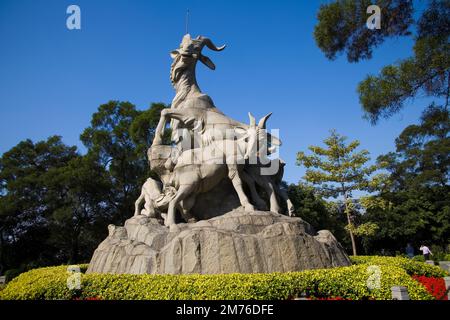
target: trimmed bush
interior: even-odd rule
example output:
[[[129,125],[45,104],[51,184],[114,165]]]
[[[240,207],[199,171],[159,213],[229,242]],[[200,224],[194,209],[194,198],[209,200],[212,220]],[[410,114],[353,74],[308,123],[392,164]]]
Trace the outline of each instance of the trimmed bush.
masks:
[[[48,267],[36,269],[23,273],[9,282],[5,288],[0,293],[0,299],[17,299],[21,300],[34,299],[69,299],[72,297],[72,293],[66,286],[67,277],[66,266],[60,266],[58,267]]]
[[[398,285],[407,286],[411,299],[433,299],[426,289],[406,273],[402,268],[385,264],[380,264],[380,288],[370,290],[367,285],[368,278],[373,274],[368,270],[369,264],[360,264],[347,267],[329,269],[311,270],[299,272],[261,274],[184,275],[145,275],[81,274],[81,290],[71,290],[66,287],[67,279],[70,275],[66,266],[44,268],[32,270],[21,275],[9,283],[5,289],[0,292],[0,299],[134,299],[168,299],[172,300],[181,299],[195,300],[202,299],[256,299],[273,300],[294,298],[305,292],[314,297],[338,297],[355,300],[364,299],[391,299],[391,287]]]
[[[417,255],[413,257],[412,260],[420,262],[425,262],[425,259],[423,255]]]
[[[437,266],[433,266],[425,263],[406,258],[400,257],[371,256],[351,256],[350,259],[355,264],[385,265],[394,266],[404,269],[409,275],[417,275],[431,277],[442,277],[449,276],[447,272],[441,268]]]

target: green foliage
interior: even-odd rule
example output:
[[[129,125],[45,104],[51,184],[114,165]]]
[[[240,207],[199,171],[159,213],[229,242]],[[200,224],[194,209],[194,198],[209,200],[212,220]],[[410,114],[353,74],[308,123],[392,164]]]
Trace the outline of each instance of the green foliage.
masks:
[[[149,109],[143,111],[137,116],[135,118],[131,124],[129,129],[131,137],[133,141],[137,146],[137,152],[145,154],[152,143],[155,135],[155,131],[158,124],[160,118],[160,114],[163,109],[168,107],[168,105],[161,103],[152,103]],[[166,130],[163,144],[170,143],[170,130]]]
[[[450,157],[450,113],[448,109],[432,105],[425,110],[418,125],[411,125],[404,129],[396,140],[396,152],[383,156],[378,159],[379,162],[384,162],[386,167],[393,175],[395,185],[392,187],[405,189],[412,188],[416,188],[440,186],[445,187],[449,179]]]
[[[413,257],[412,260],[415,261],[421,262],[425,262],[425,259],[423,255],[417,255]]]
[[[51,187],[55,182],[52,178],[51,172],[65,167],[67,163],[79,157],[75,147],[66,146],[59,136],[53,136],[44,141],[40,141],[35,143],[30,140],[23,141],[2,155],[0,159],[0,269],[18,268],[22,264],[28,264],[36,260],[42,265],[51,262],[54,251],[52,245],[48,240],[52,221],[51,216],[57,206],[57,198]]]
[[[366,211],[363,221],[377,223],[381,227],[371,245],[375,248],[390,248],[401,249],[409,242],[418,247],[423,241],[443,247],[447,246],[450,238],[450,189],[448,184],[450,163],[450,118],[449,111],[442,107],[430,106],[424,113],[419,124],[408,126],[396,140],[396,151],[380,156],[377,161],[386,170],[387,175],[374,194],[363,200]]]
[[[360,203],[367,210],[361,218],[361,223],[376,223],[380,230],[371,238],[363,239],[366,250],[379,250],[384,249],[403,250],[409,241],[417,246],[425,240],[440,246],[446,246],[450,237],[450,192],[448,184],[450,163],[449,112],[448,108],[450,89],[450,19],[450,1],[429,1],[425,8],[419,11],[416,22],[413,17],[413,1],[366,1],[338,0],[321,6],[314,35],[318,45],[328,58],[333,59],[341,52],[346,52],[348,61],[354,62],[371,57],[373,49],[390,37],[410,34],[409,30],[414,31],[413,37],[414,43],[412,56],[393,64],[385,66],[378,75],[369,75],[359,84],[358,89],[361,104],[365,113],[365,117],[375,124],[383,117],[387,118],[399,111],[413,98],[425,96],[435,99],[423,113],[420,124],[407,127],[396,140],[396,151],[379,157],[377,164],[387,171],[374,177],[368,183],[367,190],[373,192],[370,196],[362,197]],[[381,30],[367,30],[365,23],[367,16],[366,9],[369,4],[377,4],[381,9]],[[324,179],[324,175],[312,174],[310,178],[314,180]]]
[[[139,186],[148,174],[147,165],[145,153],[136,153],[137,146],[132,140],[130,134],[130,127],[133,121],[139,114],[134,105],[128,102],[111,101],[100,106],[97,112],[93,114],[90,127],[86,128],[80,136],[81,140],[88,150],[88,155],[93,158],[97,159],[100,165],[107,169],[111,185],[110,195],[108,203],[114,210],[111,222],[116,223],[123,222],[129,212],[132,212],[133,202],[137,197],[139,192]]]
[[[121,223],[133,213],[133,204],[139,193],[141,184],[149,175],[146,151],[153,137],[154,129],[159,119],[160,112],[166,105],[154,103],[148,111],[139,111],[129,102],[112,101],[99,107],[92,117],[91,126],[84,130],[81,139],[89,151],[86,155],[79,155],[76,146],[66,146],[58,136],[53,136],[44,141],[34,142],[26,140],[4,153],[0,159],[0,273],[9,269],[27,270],[40,266],[87,261],[98,244],[106,235],[108,223]]]
[[[61,251],[59,255],[68,259],[62,262],[72,263],[89,259],[89,254],[94,249],[105,234],[104,225],[109,216],[110,210],[104,206],[104,199],[108,198],[108,191],[112,185],[107,176],[107,171],[89,156],[80,156],[71,160],[64,167],[48,169],[46,182],[47,196],[44,202],[55,204],[50,218],[51,224],[48,242]]]
[[[412,34],[409,30],[415,30],[414,39],[413,55],[395,64],[385,66],[378,75],[369,75],[359,84],[358,89],[361,104],[365,113],[365,117],[375,124],[382,117],[389,117],[402,109],[409,100],[417,96],[426,96],[444,99],[444,107],[448,106],[450,92],[449,88],[450,82],[450,45],[449,41],[450,31],[450,2],[446,0],[440,1],[431,1],[417,21],[413,20],[413,1],[395,1],[381,0],[375,1],[338,0],[333,3],[322,5],[318,14],[318,21],[314,33],[317,44],[329,59],[333,59],[343,51],[347,51],[347,58],[349,62],[356,62],[362,59],[370,59],[372,55],[372,50],[381,44],[387,38]],[[371,4],[377,4],[381,9],[381,30],[369,30],[365,23],[368,16],[365,9]]]
[[[354,219],[355,214],[358,210],[357,205],[352,197],[352,192],[359,190],[368,190],[371,184],[370,177],[378,167],[366,165],[370,159],[368,150],[356,151],[360,144],[357,140],[351,142],[347,144],[345,137],[332,130],[330,136],[324,140],[326,148],[315,146],[310,146],[311,155],[307,155],[303,152],[298,152],[297,157],[297,164],[305,166],[307,169],[304,179],[316,187],[321,194],[327,197],[332,197],[336,198],[340,196],[343,198],[343,212],[347,218],[347,230],[350,236],[352,244],[353,254],[356,255],[356,242],[354,238],[356,229]],[[368,228],[364,227],[359,234],[361,236],[369,236],[374,233],[368,233]],[[366,226],[373,227],[374,223]]]
[[[381,276],[380,288],[371,290],[367,286],[367,280],[370,275],[367,263],[348,267],[314,270],[299,272],[260,274],[185,275],[145,275],[81,274],[81,290],[70,291],[66,285],[68,274],[65,266],[38,269],[27,272],[10,282],[4,290],[0,292],[0,299],[49,299],[96,298],[108,300],[112,299],[117,300],[142,299],[175,300],[179,299],[194,300],[206,299],[221,300],[247,299],[280,300],[296,297],[305,291],[312,296],[338,296],[349,299],[391,299],[391,286],[398,285],[406,286],[412,299],[434,299],[427,292],[424,287],[414,280],[401,268],[387,264],[380,264]]]
[[[90,158],[78,155],[75,147],[70,147],[63,144],[60,138],[55,136],[47,140],[34,143],[28,140],[20,143],[2,156],[0,177],[5,195],[0,198],[0,218],[2,222],[0,229],[1,240],[2,265],[19,266],[23,270],[31,269],[26,264],[46,265],[52,263],[60,263],[88,259],[88,255],[78,255],[82,252],[90,253],[105,234],[104,229],[99,232],[97,225],[107,213],[103,205],[103,199],[107,198],[109,185],[105,175],[105,170]]]
[[[353,233],[357,236],[362,237],[369,237],[373,236],[377,232],[379,228],[378,225],[372,222],[369,222],[358,225],[357,227],[351,224],[352,225],[347,225],[346,228],[351,228]]]
[[[332,231],[333,235],[337,230],[337,217],[333,216],[331,210],[328,210],[327,203],[315,190],[314,188],[305,184],[299,183],[298,185],[292,184],[288,186],[288,194],[289,198],[293,204],[295,209],[294,215],[300,217],[313,226],[315,230],[326,229]]]
[[[380,75],[370,75],[363,81],[359,84],[358,89],[361,104],[365,112],[365,117],[369,119],[372,123],[376,123],[381,116],[387,118],[396,113],[402,108],[409,99],[422,93],[427,96],[442,97],[448,97],[448,88],[450,61],[449,55],[450,47],[448,43],[449,29],[445,38],[424,38],[417,41],[414,48],[415,52],[415,56],[404,60],[396,65],[388,65],[382,69]],[[450,6],[447,10],[447,14],[450,14]]]
[[[111,182],[110,195],[106,201],[113,211],[110,223],[122,223],[133,211],[134,201],[138,197],[141,185],[150,175],[147,158],[147,148],[149,147],[154,134],[154,130],[159,120],[161,110],[165,107],[162,103],[152,104],[148,111],[140,111],[130,102],[111,101],[99,107],[97,112],[93,114],[90,127],[86,128],[79,138],[88,149],[88,155],[93,158],[106,169]]]
[[[416,75],[422,75],[422,77],[426,77],[422,69],[414,63],[413,59],[406,59],[398,66],[389,65],[383,68],[379,76],[368,75],[364,81],[359,84],[358,89],[360,97],[360,102],[363,107],[367,117],[372,123],[376,123],[380,115],[387,118],[401,109],[405,100],[410,97],[415,95],[420,88],[416,86]]]
[[[384,42],[386,38],[394,36],[402,36],[411,34],[408,30],[411,23],[413,10],[411,1],[398,0],[394,1],[380,0],[376,1],[368,0],[339,0],[334,2],[321,5],[320,9],[317,16],[318,22],[314,31],[314,35],[317,45],[329,59],[335,59],[338,54],[345,51],[349,62],[357,62],[364,59],[370,59],[372,56],[372,50]],[[381,29],[377,30],[371,30],[367,28],[366,22],[370,15],[367,12],[367,7],[373,4],[379,5],[381,12]]]
[[[8,283],[5,289],[0,292],[1,299],[39,300],[42,299],[71,299],[75,292],[73,292],[67,288],[67,279],[68,275],[67,271],[67,266],[61,266],[57,267],[49,267],[32,270],[22,274]]]
[[[404,270],[410,275],[423,275],[429,277],[443,277],[448,276],[447,272],[441,268],[437,266],[433,266],[417,260],[415,259],[410,259],[402,257],[394,257],[372,256],[351,256],[350,258],[353,263],[358,265],[360,264],[381,265],[379,266],[385,265],[394,266],[400,268]]]
[[[430,259],[434,261],[437,266],[438,264],[438,262],[441,261],[450,261],[445,259],[447,259],[450,258],[450,254],[448,254],[442,246],[436,245],[431,245],[430,248],[432,254],[430,257]]]
[[[303,152],[298,152],[297,157],[297,165],[302,165],[307,168],[305,178],[306,181],[318,186],[318,190],[326,196],[335,197],[349,195],[352,191],[365,189],[368,185],[368,177],[376,170],[376,166],[365,166],[370,159],[368,150],[355,151],[361,143],[356,140],[346,144],[346,137],[339,134],[332,129],[330,137],[323,140],[327,147],[326,149],[318,146],[310,146],[309,149],[313,154],[307,155]]]

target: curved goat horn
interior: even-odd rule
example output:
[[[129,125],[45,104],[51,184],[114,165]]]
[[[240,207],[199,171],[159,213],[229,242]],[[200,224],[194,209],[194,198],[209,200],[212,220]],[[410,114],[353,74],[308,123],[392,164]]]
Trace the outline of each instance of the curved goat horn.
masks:
[[[258,124],[258,127],[262,128],[260,129],[265,129],[266,127],[266,123],[268,119],[272,114],[272,112],[268,114],[262,118],[260,120]]]
[[[214,51],[223,51],[221,50],[225,49],[226,45],[220,46],[221,47],[216,47],[210,39],[205,37],[200,36],[199,39],[200,40],[201,40],[204,45],[205,45],[210,49]]]
[[[250,127],[255,127],[256,125],[256,121],[254,116],[249,112],[248,111],[248,115],[250,120]]]

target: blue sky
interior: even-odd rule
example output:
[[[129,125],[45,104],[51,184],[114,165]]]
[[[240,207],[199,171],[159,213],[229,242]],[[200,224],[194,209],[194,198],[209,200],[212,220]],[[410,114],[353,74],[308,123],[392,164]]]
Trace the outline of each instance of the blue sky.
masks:
[[[210,37],[217,45],[228,44],[223,52],[205,52],[217,66],[216,72],[198,64],[197,75],[201,90],[210,95],[220,109],[233,118],[248,122],[247,112],[251,111],[258,118],[273,110],[273,116],[268,122],[268,128],[279,128],[283,144],[280,155],[287,163],[285,178],[288,182],[296,182],[304,175],[304,169],[295,165],[296,151],[305,150],[310,144],[320,144],[332,128],[352,139],[360,139],[362,148],[369,149],[373,158],[394,149],[394,138],[408,125],[417,121],[426,102],[418,98],[399,114],[374,126],[364,120],[356,91],[357,84],[369,73],[378,73],[383,66],[411,55],[412,41],[407,38],[391,39],[376,50],[372,60],[349,65],[344,56],[329,62],[313,41],[313,32],[319,5],[327,1],[210,1],[64,0],[0,0],[0,155],[27,137],[36,142],[54,134],[61,135],[66,144],[78,146],[84,152],[79,136],[100,104],[113,100],[131,101],[140,109],[146,109],[151,102],[170,102],[174,94],[169,78],[170,50],[177,48],[185,31],[185,10],[190,9],[190,33],[194,36],[201,34]],[[71,3],[81,7],[81,30],[67,30],[66,25],[66,9]]]

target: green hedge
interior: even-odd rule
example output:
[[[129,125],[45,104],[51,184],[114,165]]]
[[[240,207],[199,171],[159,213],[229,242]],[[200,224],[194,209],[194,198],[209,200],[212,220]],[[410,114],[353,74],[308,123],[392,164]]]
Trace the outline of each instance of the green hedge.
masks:
[[[436,253],[438,254],[433,254],[430,258],[431,260],[435,262],[435,264],[439,262],[440,261],[450,261],[450,254],[440,253]],[[426,262],[425,261],[425,259],[423,255],[417,255],[412,258],[412,259],[416,261]]]
[[[353,256],[349,258],[355,264],[361,264],[384,265],[396,266],[403,269],[410,275],[424,275],[430,277],[443,277],[448,276],[447,272],[438,266],[429,265],[423,262],[417,261],[411,259],[400,257],[371,256]]]
[[[124,275],[102,274],[81,274],[81,290],[69,290],[66,285],[69,274],[66,266],[52,267],[37,269],[24,273],[10,282],[4,290],[0,291],[0,299],[72,299],[76,298],[123,299],[225,299],[262,299],[273,300],[295,298],[305,291],[313,296],[341,297],[348,299],[391,299],[391,286],[399,285],[406,286],[412,299],[434,299],[423,286],[409,276],[402,268],[380,263],[381,285],[379,289],[368,290],[367,279],[371,274],[368,270],[369,264],[362,264],[346,267],[298,272],[262,274],[183,275]]]

